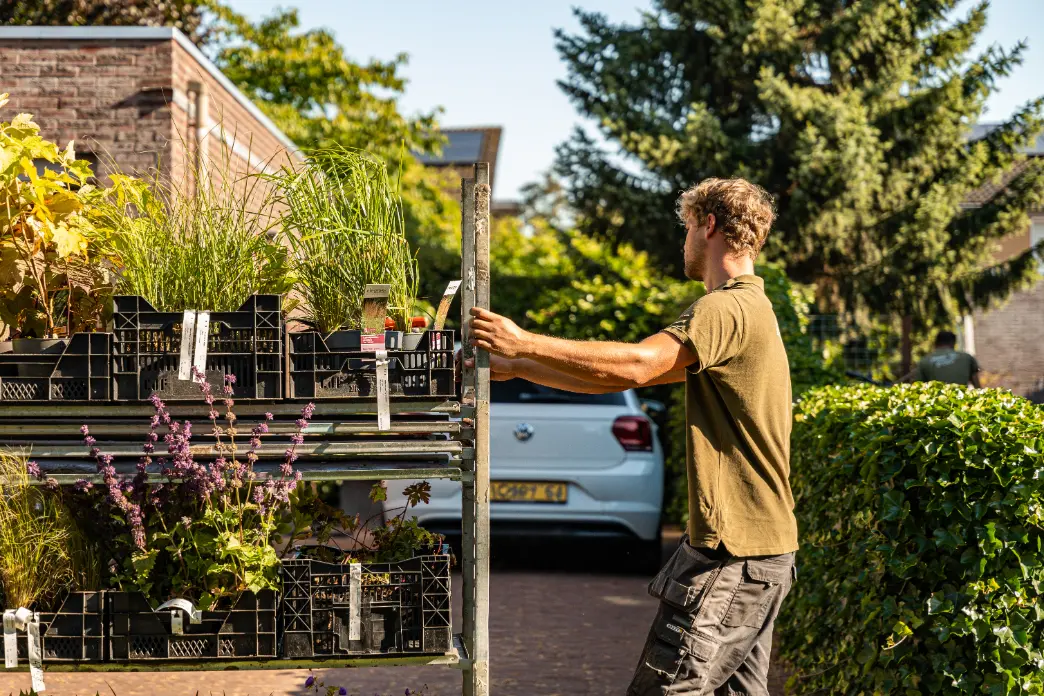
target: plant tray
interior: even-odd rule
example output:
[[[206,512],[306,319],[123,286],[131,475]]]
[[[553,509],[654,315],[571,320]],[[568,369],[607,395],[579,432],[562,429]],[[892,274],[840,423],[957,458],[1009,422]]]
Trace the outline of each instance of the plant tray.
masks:
[[[183,312],[159,312],[139,296],[115,296],[114,301],[114,340],[113,344],[115,399],[119,401],[141,401],[155,394],[168,401],[201,399],[199,386],[191,380],[178,380],[181,349]],[[236,400],[283,398],[283,341],[284,329],[280,297],[275,295],[254,295],[235,312],[211,312],[205,371],[207,380],[219,395],[226,375],[235,375]]]
[[[0,401],[110,401],[112,392],[111,363],[113,335],[108,333],[75,333],[61,353],[0,353]]]
[[[71,592],[66,596],[57,612],[40,612],[40,622],[42,657],[44,662],[102,662],[104,658],[104,592]],[[19,660],[28,660],[28,646],[24,631],[19,634],[17,642]]]
[[[376,356],[374,351],[355,348],[335,348],[318,331],[288,333],[289,341],[288,394],[291,398],[308,399],[376,399]],[[396,332],[386,333],[389,362],[389,394],[390,398],[419,397],[455,398],[456,394],[456,378],[454,357],[455,331],[428,331],[421,334],[415,349],[407,350],[400,341],[403,334]],[[359,340],[349,341],[347,345],[359,345]],[[360,332],[337,332],[359,336]]]
[[[284,658],[310,658],[330,656],[374,654],[443,654],[451,648],[450,601],[450,558],[447,554],[416,557],[402,562],[362,564],[354,589],[351,566],[308,559],[283,560],[281,566],[283,589],[281,609],[280,656]],[[352,621],[358,621],[358,639],[352,639]]]
[[[219,599],[215,609],[202,612],[202,622],[197,624],[190,623],[189,617],[178,609],[154,611],[144,596],[137,592],[107,592],[109,661],[117,662],[157,660],[195,660],[276,657],[276,616],[278,597],[274,591],[268,590],[256,594],[248,592],[241,595],[234,602],[228,598]],[[182,634],[175,633],[175,613],[181,616]]]

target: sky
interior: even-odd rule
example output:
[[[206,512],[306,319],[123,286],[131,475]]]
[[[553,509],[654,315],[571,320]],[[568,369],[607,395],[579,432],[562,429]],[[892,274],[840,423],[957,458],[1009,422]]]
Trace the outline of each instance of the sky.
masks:
[[[410,58],[403,74],[409,81],[400,106],[405,113],[427,112],[439,105],[444,110],[440,119],[443,127],[500,126],[504,129],[497,162],[495,199],[515,199],[521,186],[540,179],[553,163],[555,146],[567,139],[582,119],[556,84],[566,76],[566,68],[554,48],[553,29],[561,28],[574,33],[579,27],[570,9],[574,4],[609,15],[610,20],[633,22],[651,4],[646,0],[535,0],[486,2],[467,0],[227,0],[232,7],[256,21],[279,7],[297,6],[303,28],[324,27],[331,29],[352,60],[389,59],[404,51]],[[1008,47],[1025,38],[1029,45],[1024,65],[998,84],[999,90],[989,101],[986,120],[1003,120],[1027,100],[1044,94],[1044,0],[993,0],[988,26],[980,38],[979,49],[994,44]]]

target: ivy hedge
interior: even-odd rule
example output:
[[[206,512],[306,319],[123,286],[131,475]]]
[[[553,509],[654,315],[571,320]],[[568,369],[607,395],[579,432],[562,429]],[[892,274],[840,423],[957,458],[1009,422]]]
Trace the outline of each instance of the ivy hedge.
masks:
[[[1044,409],[1006,392],[917,383],[885,389],[867,386],[817,388],[805,394],[796,405],[792,447],[792,481],[800,527],[799,577],[779,619],[781,657],[795,673],[790,682],[790,693],[871,694],[1044,694],[1044,555]]]

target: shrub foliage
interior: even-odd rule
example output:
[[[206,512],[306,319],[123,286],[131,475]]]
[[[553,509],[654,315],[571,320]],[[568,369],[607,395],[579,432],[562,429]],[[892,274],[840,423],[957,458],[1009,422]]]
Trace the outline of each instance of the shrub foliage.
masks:
[[[966,389],[950,385],[920,384],[885,389],[865,386],[820,388],[807,393],[796,406],[792,448],[792,477],[803,547],[799,554],[799,577],[780,617],[782,657],[798,672],[790,683],[795,693],[870,694],[1044,693],[1044,567],[1041,548],[1044,531],[1044,409],[1004,391]]]

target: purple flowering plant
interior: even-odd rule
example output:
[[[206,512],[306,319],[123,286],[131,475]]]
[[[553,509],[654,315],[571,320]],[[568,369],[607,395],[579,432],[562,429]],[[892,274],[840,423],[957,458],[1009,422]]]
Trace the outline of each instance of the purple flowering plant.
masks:
[[[110,510],[109,521],[119,530],[112,540],[113,584],[117,589],[140,591],[156,603],[175,596],[192,599],[204,610],[218,597],[279,588],[279,557],[271,542],[302,475],[293,468],[305,429],[315,410],[313,403],[304,406],[277,474],[265,477],[254,470],[272,414],[247,429],[241,427],[234,412],[234,376],[228,375],[219,395],[202,375],[193,371],[206,405],[213,445],[193,446],[193,423],[173,419],[165,403],[155,394],[150,399],[154,412],[133,477],[118,474],[113,464],[114,456],[101,452],[87,425],[80,428],[103,482],[94,486],[85,481],[77,487],[97,508]],[[159,470],[160,482],[149,476]],[[248,448],[239,444],[248,435]],[[162,426],[164,451],[159,443]]]

